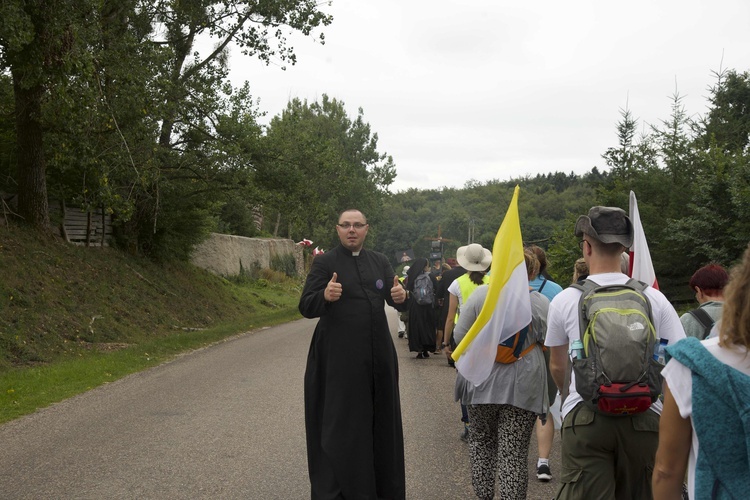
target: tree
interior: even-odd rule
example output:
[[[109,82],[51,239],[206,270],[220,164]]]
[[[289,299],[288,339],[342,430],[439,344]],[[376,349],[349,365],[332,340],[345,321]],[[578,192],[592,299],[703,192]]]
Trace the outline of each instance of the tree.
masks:
[[[256,180],[267,193],[265,204],[267,213],[281,214],[289,229],[289,237],[297,239],[304,237],[323,242],[332,239],[331,229],[340,210],[349,207],[361,208],[371,222],[376,222],[382,210],[382,201],[395,177],[395,167],[391,157],[377,150],[378,134],[373,134],[361,108],[354,120],[348,117],[343,103],[324,94],[321,101],[312,103],[293,98],[282,113],[271,120],[264,140],[269,158],[257,167]],[[375,239],[377,230],[368,238]]]
[[[606,163],[612,170],[613,174],[620,178],[628,178],[632,174],[636,167],[635,153],[635,140],[638,121],[627,107],[620,110],[621,119],[616,125],[619,148],[610,148],[602,155]]]
[[[683,166],[687,174],[682,184],[676,186],[683,194],[684,201],[676,212],[672,213],[667,226],[670,246],[687,257],[674,263],[675,267],[690,272],[712,260],[727,265],[739,258],[750,240],[750,226],[747,222],[750,162],[747,149],[750,130],[750,75],[733,71],[721,71],[716,73],[717,83],[711,88],[709,100],[712,106],[706,117],[693,124],[693,130],[697,137],[692,141],[688,164]]]
[[[260,201],[252,182],[256,165],[263,161],[257,115],[248,88],[234,89],[227,82],[229,46],[238,47],[243,55],[291,65],[297,60],[285,34],[293,30],[309,35],[332,20],[314,0],[256,2],[195,0],[104,0],[98,3],[87,0],[10,0],[0,5],[0,64],[11,71],[15,99],[18,164],[17,180],[11,179],[5,185],[18,184],[20,215],[39,228],[48,228],[47,192],[50,185],[56,196],[89,207],[103,208],[114,215],[120,241],[130,249],[152,252],[167,241],[193,243],[194,227],[206,232],[226,210],[221,207],[237,199],[237,192]],[[216,43],[205,55],[196,50],[196,39],[212,40]],[[174,248],[175,253],[185,255],[185,249]]]
[[[46,162],[44,144],[43,102],[50,88],[68,77],[85,53],[86,19],[94,14],[91,3],[84,0],[50,0],[46,1],[24,0],[6,0],[0,4],[0,69],[10,71],[15,101],[15,121],[18,158],[18,213],[27,223],[44,231],[48,230],[49,220],[47,195]]]
[[[750,72],[738,73],[734,70],[724,71],[714,72],[716,79],[716,84],[709,88],[710,94],[709,100],[712,106],[708,114],[701,122],[702,131],[700,138],[701,145],[705,148],[713,141],[727,152],[743,151],[750,142]]]

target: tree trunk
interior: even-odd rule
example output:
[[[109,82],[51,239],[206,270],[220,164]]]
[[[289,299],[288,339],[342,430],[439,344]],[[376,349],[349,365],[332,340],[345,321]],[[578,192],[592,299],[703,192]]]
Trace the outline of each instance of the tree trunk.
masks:
[[[18,177],[19,181],[18,196],[18,213],[27,223],[43,231],[50,231],[49,214],[46,181],[46,166],[43,149],[43,134],[41,120],[41,105],[45,90],[42,84],[35,84],[27,88],[23,83],[23,74],[13,71],[13,86],[15,98],[15,111],[18,149]]]

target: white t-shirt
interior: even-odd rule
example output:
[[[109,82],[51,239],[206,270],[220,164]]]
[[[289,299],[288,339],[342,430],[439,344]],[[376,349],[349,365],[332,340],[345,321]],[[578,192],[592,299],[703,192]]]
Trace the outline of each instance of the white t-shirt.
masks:
[[[579,325],[579,300],[582,292],[575,288],[569,287],[554,297],[550,305],[548,317],[548,327],[545,345],[550,347],[561,346],[568,346],[570,342],[580,338]],[[651,287],[647,287],[644,293],[651,304],[653,321],[657,336],[668,340],[668,345],[672,345],[680,339],[685,338],[685,334],[677,313],[664,295],[659,291]],[[629,278],[623,273],[603,273],[589,276],[591,280],[601,286],[620,284],[625,284]],[[562,418],[579,403],[583,400],[576,391],[574,373],[571,377],[568,397],[564,401],[561,411]],[[662,405],[661,401],[657,400],[650,409],[661,415]]]
[[[447,290],[450,294],[452,294],[456,296],[458,301],[457,302],[458,306],[462,305],[462,298],[461,293],[460,286],[457,279],[456,278],[449,286]]]
[[[686,419],[692,417],[692,374],[688,368],[673,358],[667,364],[661,372],[667,383],[677,405],[681,416]],[[708,338],[702,342],[703,346],[718,360],[740,371],[746,375],[750,375],[750,356],[747,356],[747,351],[744,347],[734,346],[732,348],[720,347],[718,338]],[[695,488],[695,469],[699,446],[695,428],[691,419],[692,435],[692,442],[689,456],[688,469],[688,486],[689,498],[694,498]]]
[[[460,312],[461,307],[467,298],[462,297],[461,287],[459,282],[459,278],[465,276],[469,277],[465,274],[458,278],[453,281],[449,286],[447,290],[450,294],[457,296],[457,312]],[[488,284],[488,274],[483,279],[483,284]],[[475,288],[481,285],[476,285],[472,291],[473,292]]]

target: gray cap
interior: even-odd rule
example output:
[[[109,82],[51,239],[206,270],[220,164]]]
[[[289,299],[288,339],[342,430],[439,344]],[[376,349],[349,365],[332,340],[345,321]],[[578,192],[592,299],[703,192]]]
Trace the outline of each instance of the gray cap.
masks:
[[[575,228],[575,235],[580,238],[585,234],[603,243],[619,243],[626,247],[631,247],[633,239],[633,227],[631,222],[625,211],[617,207],[613,207],[595,206],[590,209],[588,215],[583,215],[578,218]]]

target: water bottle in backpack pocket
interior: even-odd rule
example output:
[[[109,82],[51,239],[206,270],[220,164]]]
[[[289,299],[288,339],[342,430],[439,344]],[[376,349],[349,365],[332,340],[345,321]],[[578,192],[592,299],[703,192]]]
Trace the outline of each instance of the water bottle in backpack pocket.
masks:
[[[573,286],[582,290],[579,306],[580,335],[585,357],[572,361],[576,390],[587,405],[596,411],[610,415],[630,415],[647,411],[661,392],[661,365],[653,359],[654,347],[658,342],[652,320],[650,304],[644,294],[645,284],[632,279],[623,285],[600,286],[591,280]]]

